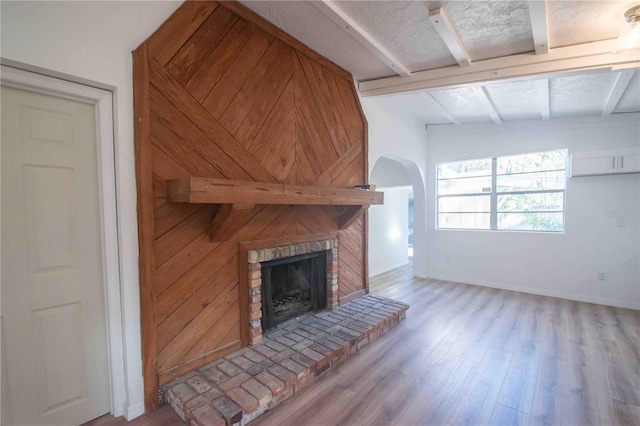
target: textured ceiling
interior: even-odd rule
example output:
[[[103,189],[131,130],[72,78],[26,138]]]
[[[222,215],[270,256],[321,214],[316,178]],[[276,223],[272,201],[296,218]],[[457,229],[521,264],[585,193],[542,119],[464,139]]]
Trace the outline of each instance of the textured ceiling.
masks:
[[[412,72],[458,64],[440,38],[429,20],[429,10],[424,2],[380,1],[365,2],[361,1],[346,1],[338,3],[340,8],[355,19],[364,29],[374,37]],[[394,26],[388,23],[394,21]]]
[[[458,66],[456,61],[429,19],[429,11],[441,8],[447,15],[456,34],[473,62],[525,53],[533,53],[534,47],[529,1],[468,0],[464,1],[334,1],[333,5],[363,30],[370,41],[374,40],[411,72]],[[252,10],[353,74],[355,80],[362,81],[396,75],[393,71],[367,47],[322,12],[318,3],[311,1],[242,1]],[[623,12],[640,0],[610,1],[573,1],[547,0],[549,46],[553,48],[616,38],[624,27]],[[374,102],[415,115],[428,124],[452,123],[452,117],[461,122],[492,121],[486,104],[479,100],[475,91],[468,87],[452,87],[447,89],[384,96]],[[549,76],[549,104],[551,117],[600,114],[616,80],[616,73],[587,74],[581,75]],[[540,83],[532,79],[516,81],[487,82],[484,86],[488,97],[502,120],[540,119],[547,99]],[[613,111],[617,113],[640,111],[640,79],[638,70]]]
[[[426,2],[429,9],[435,9],[439,5],[446,11],[462,43],[473,61],[481,60],[527,52],[534,50],[528,3],[524,1],[444,1],[442,2]]]
[[[623,16],[627,9],[638,3],[638,0],[614,1],[548,1],[548,8],[550,43],[551,48],[609,39],[618,37],[625,23]]]
[[[618,71],[609,73],[596,73],[549,78],[549,106],[551,119],[565,116],[600,115],[618,75]],[[545,100],[543,89],[539,79],[485,84],[486,91],[502,120],[541,119],[541,113]],[[462,123],[493,121],[486,108],[478,99],[471,87],[459,87],[451,89],[430,91],[430,94],[453,116]],[[427,124],[444,124],[452,122],[440,110],[432,105],[426,92],[406,93],[366,98],[365,101],[413,115]],[[614,114],[640,111],[640,69],[636,71],[624,95],[614,110]]]

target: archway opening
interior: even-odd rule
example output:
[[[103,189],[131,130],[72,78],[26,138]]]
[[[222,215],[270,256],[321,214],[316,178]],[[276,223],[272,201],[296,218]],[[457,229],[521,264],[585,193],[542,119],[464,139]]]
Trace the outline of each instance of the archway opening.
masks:
[[[385,192],[385,204],[380,206],[372,206],[369,211],[369,276],[379,275],[412,262],[414,276],[426,276],[426,226],[424,181],[417,165],[411,160],[388,154],[380,157],[373,166],[370,177],[370,183],[377,185],[377,190]]]

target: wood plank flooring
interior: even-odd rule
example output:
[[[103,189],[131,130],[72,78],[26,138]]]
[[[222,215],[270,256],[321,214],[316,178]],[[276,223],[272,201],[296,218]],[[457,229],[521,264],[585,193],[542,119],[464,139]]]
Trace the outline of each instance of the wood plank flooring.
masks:
[[[448,424],[640,425],[640,312],[636,311],[441,281],[411,278],[411,265],[401,268],[371,279],[370,286],[372,292],[411,304],[407,319],[393,330],[308,388],[251,423],[257,425],[391,424],[397,425]],[[154,424],[182,424],[163,407],[159,423],[134,423],[139,425]],[[110,426],[119,423],[95,423]]]

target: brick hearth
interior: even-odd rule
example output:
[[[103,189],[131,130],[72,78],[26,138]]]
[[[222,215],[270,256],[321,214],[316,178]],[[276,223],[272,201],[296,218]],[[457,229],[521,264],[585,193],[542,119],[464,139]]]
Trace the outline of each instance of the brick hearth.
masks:
[[[211,425],[220,426],[237,424],[244,425],[282,402],[311,383],[324,373],[341,363],[404,319],[408,305],[393,300],[371,295],[366,295],[331,311],[320,312],[302,319],[291,320],[265,335],[261,344],[245,348],[173,381],[163,387],[165,398],[183,420],[194,425]]]

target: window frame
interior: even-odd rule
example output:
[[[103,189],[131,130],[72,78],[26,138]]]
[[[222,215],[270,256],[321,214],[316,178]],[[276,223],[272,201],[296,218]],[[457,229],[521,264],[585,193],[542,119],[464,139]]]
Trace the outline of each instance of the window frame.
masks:
[[[446,161],[435,163],[435,188],[436,192],[435,203],[435,229],[449,231],[479,231],[529,233],[564,234],[566,222],[566,192],[568,180],[567,174],[569,153],[567,148],[561,148],[541,151],[488,157],[473,158],[464,160]],[[550,210],[530,211],[525,213],[562,213],[562,226],[560,230],[523,229],[498,229],[498,215],[503,212],[498,212],[498,197],[502,195],[556,194],[562,192],[562,210]],[[548,189],[525,191],[497,191],[497,177],[503,176],[523,174],[544,173],[551,172],[564,172],[564,189]],[[564,151],[564,169],[537,170],[503,174],[498,174],[497,161],[502,158],[546,153],[556,151]],[[486,175],[455,178],[439,178],[439,166],[443,164],[477,161],[491,160],[491,173]],[[440,212],[440,199],[455,197],[473,197],[476,196],[490,196],[489,212]],[[460,180],[479,177],[491,177],[490,192],[439,194],[439,181],[444,180]],[[489,214],[489,228],[458,228],[440,227],[440,214],[465,214],[467,213]]]

